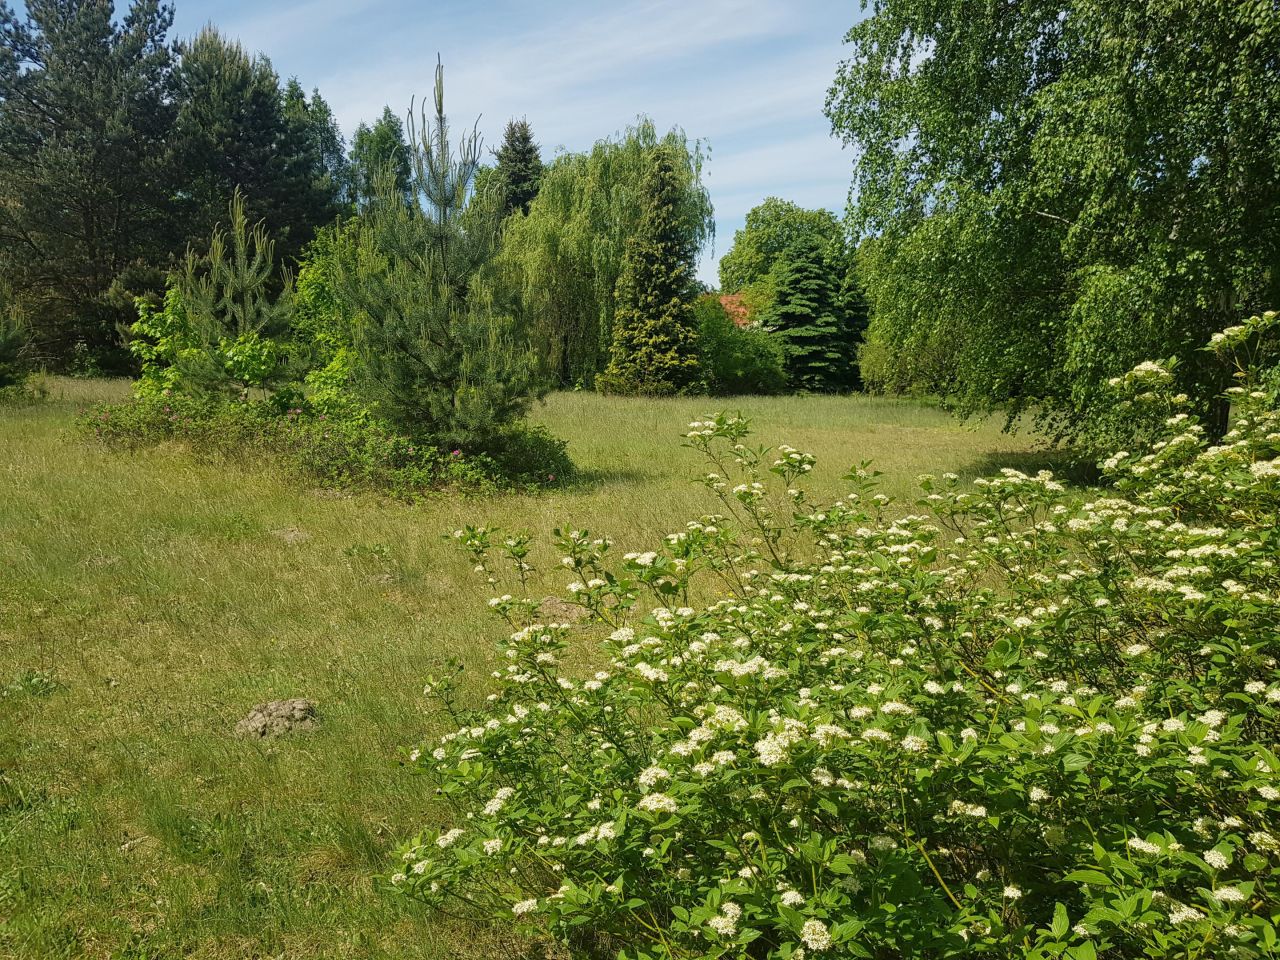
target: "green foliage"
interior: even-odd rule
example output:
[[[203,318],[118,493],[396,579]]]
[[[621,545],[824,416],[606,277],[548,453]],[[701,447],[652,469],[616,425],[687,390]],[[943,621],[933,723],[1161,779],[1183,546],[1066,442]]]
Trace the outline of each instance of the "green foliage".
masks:
[[[565,483],[574,477],[576,469],[569,455],[567,442],[555,436],[544,426],[513,422],[486,439],[476,452],[476,459],[484,465],[496,482],[506,486],[533,488],[553,486]]]
[[[490,460],[425,445],[373,421],[335,418],[294,407],[282,413],[278,405],[264,400],[230,404],[215,397],[148,393],[128,403],[97,407],[80,418],[81,429],[109,447],[127,450],[177,442],[201,459],[275,465],[288,474],[327,487],[373,489],[408,499],[450,487],[484,490],[512,484]]]
[[[847,390],[855,381],[856,335],[819,240],[813,235],[802,235],[780,255],[774,274],[774,302],[762,317],[762,322],[781,341],[789,381],[794,388],[815,391]]]
[[[732,248],[721,259],[719,265],[720,286],[725,293],[737,293],[766,279],[787,249],[802,237],[814,237],[835,269],[847,264],[844,230],[834,214],[825,209],[811,210],[805,209],[792,202],[770,196],[747,213],[744,227],[735,232]]]
[[[709,194],[702,182],[703,155],[700,142],[690,143],[678,129],[660,137],[647,118],[615,138],[598,141],[588,153],[559,155],[543,172],[538,193],[526,214],[515,214],[506,220],[496,271],[499,296],[514,301],[554,381],[565,386],[590,386],[607,363],[613,336],[616,290],[628,239],[636,233],[646,203],[641,189],[653,154],[660,146],[678,159],[675,168],[680,187],[676,213],[683,235],[696,251],[712,236],[714,225]]]
[[[41,356],[64,363],[78,341],[97,357],[117,363],[116,325],[131,313],[131,293],[148,289],[136,263],[161,263],[174,245],[175,228],[169,200],[175,186],[166,146],[174,109],[168,86],[172,55],[163,40],[172,22],[172,9],[156,0],[133,0],[119,22],[113,19],[112,4],[32,0],[20,18],[7,3],[0,3],[0,244],[0,276],[31,322],[31,335]]]
[[[171,391],[246,395],[250,389],[279,390],[291,375],[283,342],[292,317],[292,281],[286,275],[281,293],[275,293],[273,244],[261,222],[250,226],[242,197],[237,190],[230,206],[229,231],[215,227],[207,254],[200,256],[190,251],[182,269],[175,273],[159,312],[145,298],[138,301],[139,320],[131,327],[130,348],[143,366],[137,389],[140,394],[166,394]]]
[[[159,297],[169,268],[192,246],[202,249],[236,188],[245,190],[252,220],[262,219],[279,242],[276,252],[283,262],[293,259],[318,225],[333,219],[349,189],[342,138],[329,106],[315,90],[308,99],[297,80],[282,86],[266,58],[253,57],[209,28],[189,41],[171,44],[166,38],[173,21],[173,8],[160,0],[131,0],[115,19],[112,4],[71,0],[34,0],[20,17],[0,2],[0,258],[0,281],[11,287],[29,320],[36,352],[59,369],[127,370],[129,358],[119,342],[119,330],[132,322],[137,296]]]
[[[850,220],[862,238],[860,270],[874,318],[867,337],[873,381],[884,386],[942,392],[961,411],[1034,410],[1052,438],[1085,437],[1111,400],[1105,382],[1149,355],[1179,357],[1178,380],[1215,434],[1224,429],[1226,406],[1217,399],[1230,371],[1195,348],[1210,332],[1273,303],[1280,294],[1280,176],[1276,167],[1280,137],[1280,66],[1270,52],[1280,43],[1280,14],[1270,2],[1118,4],[1094,0],[944,10],[921,0],[889,0],[849,31],[850,53],[828,95],[827,110],[835,129],[858,156]]]
[[[629,237],[616,290],[616,307],[609,364],[596,380],[596,388],[608,393],[654,395],[678,394],[688,391],[699,378],[696,325],[692,313],[696,246],[680,218],[681,182],[677,172],[679,159],[665,148],[655,151],[642,187],[643,209],[634,235]]]
[[[507,122],[502,145],[495,153],[497,161],[496,172],[505,193],[505,212],[509,214],[517,210],[527,214],[531,203],[537,194],[543,171],[543,165],[538,144],[534,142],[531,127],[524,118]]]
[[[392,885],[453,917],[510,918],[527,934],[551,936],[586,957],[877,957],[1174,958],[1274,954],[1280,857],[1280,683],[1276,682],[1277,532],[1280,527],[1280,416],[1244,367],[1233,397],[1238,416],[1226,444],[1211,446],[1193,416],[1179,417],[1151,450],[1105,463],[1115,489],[1098,496],[1013,470],[964,486],[955,474],[922,478],[918,504],[899,504],[881,494],[865,465],[848,473],[849,493],[830,504],[811,501],[804,488],[815,458],[789,447],[751,447],[746,420],[724,414],[690,424],[687,442],[712,468],[702,479],[721,511],[688,524],[657,549],[614,558],[610,541],[581,530],[558,532],[570,606],[592,621],[603,638],[594,656],[582,656],[573,626],[546,622],[520,587],[489,602],[512,631],[487,705],[468,711],[455,695],[454,672],[429,678],[426,693],[446,710],[451,731],[407,755],[445,798],[454,818],[406,843]],[[522,586],[532,576],[528,535],[467,526],[453,536],[490,583],[508,565]],[[1276,332],[1274,314],[1216,345],[1220,354]],[[1166,390],[1173,376],[1148,363],[1119,389]]]
[[[357,128],[352,141],[351,158],[351,177],[355,203],[362,210],[375,200],[377,179],[389,168],[395,187],[395,192],[409,202],[411,190],[411,177],[408,146],[405,141],[403,124],[388,106],[372,127],[363,122]]]
[[[787,384],[782,347],[776,338],[758,325],[738,328],[715,294],[704,294],[695,301],[694,308],[700,364],[706,391],[713,395],[774,394],[783,392]]]
[[[25,376],[27,367],[26,358],[28,347],[28,337],[26,328],[9,302],[4,289],[0,287],[0,389],[14,386],[22,382]]]
[[[362,215],[351,255],[335,258],[334,292],[353,325],[350,335],[352,370],[358,397],[378,416],[402,432],[443,445],[475,449],[520,417],[540,389],[534,358],[509,317],[494,310],[492,300],[474,280],[496,248],[501,211],[496,203],[471,213],[466,230],[460,226],[479,159],[480,139],[474,131],[463,138],[457,159],[451,154],[443,98],[443,67],[437,66],[433,116],[429,118],[424,101],[420,123],[411,125],[410,136],[416,188],[412,202],[405,202],[388,171],[378,181],[376,201]]]
[[[295,286],[292,336],[295,349],[306,357],[308,368],[304,376],[303,388],[309,409],[348,421],[364,421],[372,415],[357,394],[355,376],[357,358],[352,341],[355,319],[338,293],[338,257],[354,257],[358,241],[359,221],[351,221],[343,225],[323,229],[309,246],[303,259]]]
[[[173,77],[180,103],[170,140],[182,184],[178,212],[192,238],[206,238],[224,213],[227,200],[237,189],[245,194],[250,219],[261,220],[278,245],[276,252],[285,264],[297,256],[319,226],[332,220],[339,210],[347,176],[341,158],[342,138],[326,102],[316,92],[309,103],[296,80],[283,87],[268,58],[250,55],[242,46],[207,26],[195,38],[179,45],[181,59]]]
[[[315,87],[309,99],[296,78],[291,78],[283,89],[282,97],[286,136],[284,145],[289,157],[289,173],[301,180],[309,180],[309,190],[304,195],[310,208],[305,213],[304,231],[311,231],[330,220],[348,203],[352,193],[351,170],[347,157],[344,138],[330,107]],[[297,204],[303,198],[293,198]]]

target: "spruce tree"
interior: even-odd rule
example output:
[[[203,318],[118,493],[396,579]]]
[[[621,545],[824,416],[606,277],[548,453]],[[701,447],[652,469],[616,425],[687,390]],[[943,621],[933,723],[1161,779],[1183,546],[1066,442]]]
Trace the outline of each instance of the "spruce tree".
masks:
[[[825,392],[849,388],[853,381],[855,343],[838,285],[817,236],[801,236],[787,248],[774,268],[775,300],[764,318],[764,324],[778,336],[783,345],[789,382],[798,389]]]
[[[524,118],[507,122],[502,146],[494,152],[497,162],[497,170],[506,195],[505,212],[509,214],[518,210],[527,213],[530,204],[538,192],[543,171],[543,166],[538,145],[534,142],[530,125]]]
[[[636,234],[628,241],[616,293],[616,307],[610,363],[597,380],[597,388],[605,392],[627,394],[668,395],[686,392],[699,378],[696,323],[693,313],[695,244],[686,225],[677,214],[682,188],[673,153],[664,147],[654,151],[642,188],[643,210]]]

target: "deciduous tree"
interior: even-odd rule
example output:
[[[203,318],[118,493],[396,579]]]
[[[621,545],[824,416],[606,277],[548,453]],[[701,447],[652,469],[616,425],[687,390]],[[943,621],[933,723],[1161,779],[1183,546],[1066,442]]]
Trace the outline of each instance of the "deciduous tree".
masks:
[[[1056,436],[1079,435],[1106,400],[1105,382],[1151,354],[1178,356],[1178,376],[1214,429],[1222,430],[1225,406],[1213,403],[1230,371],[1197,348],[1211,331],[1276,303],[1280,291],[1280,10],[1269,0],[1155,0],[1138,4],[1091,0],[942,7],[924,0],[886,0],[848,33],[852,55],[841,67],[826,104],[835,130],[857,153],[851,222],[863,238],[863,277],[873,310],[868,348],[876,381],[942,391],[964,410],[1036,408]]]

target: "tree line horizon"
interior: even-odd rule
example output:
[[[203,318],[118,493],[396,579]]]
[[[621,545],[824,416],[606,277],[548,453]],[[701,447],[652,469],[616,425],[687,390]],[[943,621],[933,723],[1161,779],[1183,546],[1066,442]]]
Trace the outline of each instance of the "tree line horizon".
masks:
[[[549,385],[647,393],[858,389],[937,396],[961,414],[1030,414],[1050,440],[1079,440],[1094,431],[1107,406],[1106,383],[1143,357],[1164,355],[1213,430],[1226,423],[1220,396],[1232,373],[1195,346],[1210,332],[1280,300],[1280,207],[1277,13],[1259,0],[1224,8],[1198,0],[1173,19],[1160,3],[1123,11],[1096,0],[986,12],[969,18],[933,17],[924,0],[892,0],[854,25],[824,105],[834,135],[853,150],[853,184],[844,218],[770,197],[751,211],[720,264],[720,292],[739,294],[755,323],[744,337],[730,329],[693,274],[694,258],[713,232],[702,142],[645,120],[584,150],[543,162],[528,118],[510,120],[492,163],[476,160],[470,196],[503,193],[501,237],[483,271],[494,308],[517,319]],[[138,296],[159,297],[187,251],[204,252],[238,190],[249,221],[263,223],[279,264],[298,271],[322,235],[374,208],[383,176],[407,203],[423,188],[401,120],[390,108],[357,128],[348,147],[323,95],[277,75],[269,60],[207,27],[192,39],[168,42],[174,8],[157,0],[134,0],[119,21],[110,2],[32,0],[23,19],[0,3],[0,297],[28,327],[27,353],[55,369],[136,370],[120,332],[132,325]]]

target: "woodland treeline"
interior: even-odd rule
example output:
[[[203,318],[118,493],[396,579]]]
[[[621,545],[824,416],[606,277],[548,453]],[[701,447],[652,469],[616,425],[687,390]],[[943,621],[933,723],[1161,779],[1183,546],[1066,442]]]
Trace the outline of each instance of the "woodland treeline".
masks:
[[[1270,0],[1034,3],[942,15],[924,0],[879,3],[845,37],[849,52],[826,95],[826,116],[850,152],[853,182],[844,217],[772,197],[750,212],[721,262],[718,292],[697,283],[694,264],[713,236],[712,201],[704,182],[705,143],[641,120],[584,151],[544,158],[528,118],[512,119],[495,150],[466,141],[460,157],[446,158],[443,104],[416,119],[389,107],[345,140],[324,98],[210,27],[191,39],[170,39],[173,9],[155,0],[136,0],[116,18],[103,0],[33,0],[22,18],[0,3],[0,227],[1,367],[139,372],[154,311],[215,274],[214,238],[237,219],[271,251],[263,291],[281,299],[277,320],[234,318],[226,311],[187,333],[187,351],[276,357],[248,381],[222,358],[205,365],[242,389],[294,383],[298,409],[314,410],[318,372],[365,349],[400,352],[320,378],[347,378],[367,411],[386,409],[390,392],[421,390],[420,375],[389,372],[410,355],[460,410],[474,380],[505,369],[492,358],[508,350],[528,353],[525,400],[554,387],[646,394],[869,390],[932,395],[962,413],[1030,414],[1048,438],[1109,447],[1128,422],[1114,414],[1108,383],[1143,358],[1162,355],[1212,433],[1224,430],[1231,369],[1198,347],[1210,333],[1280,301],[1280,14]],[[395,210],[417,226],[377,248],[385,274],[381,301],[355,295],[342,279]],[[426,335],[426,321],[371,314],[421,283],[452,296],[444,340]],[[491,344],[451,353],[463,321],[481,315]],[[464,267],[444,266],[444,226],[469,259]],[[410,324],[393,338],[372,334],[394,320]],[[399,421],[430,437],[433,421]]]

